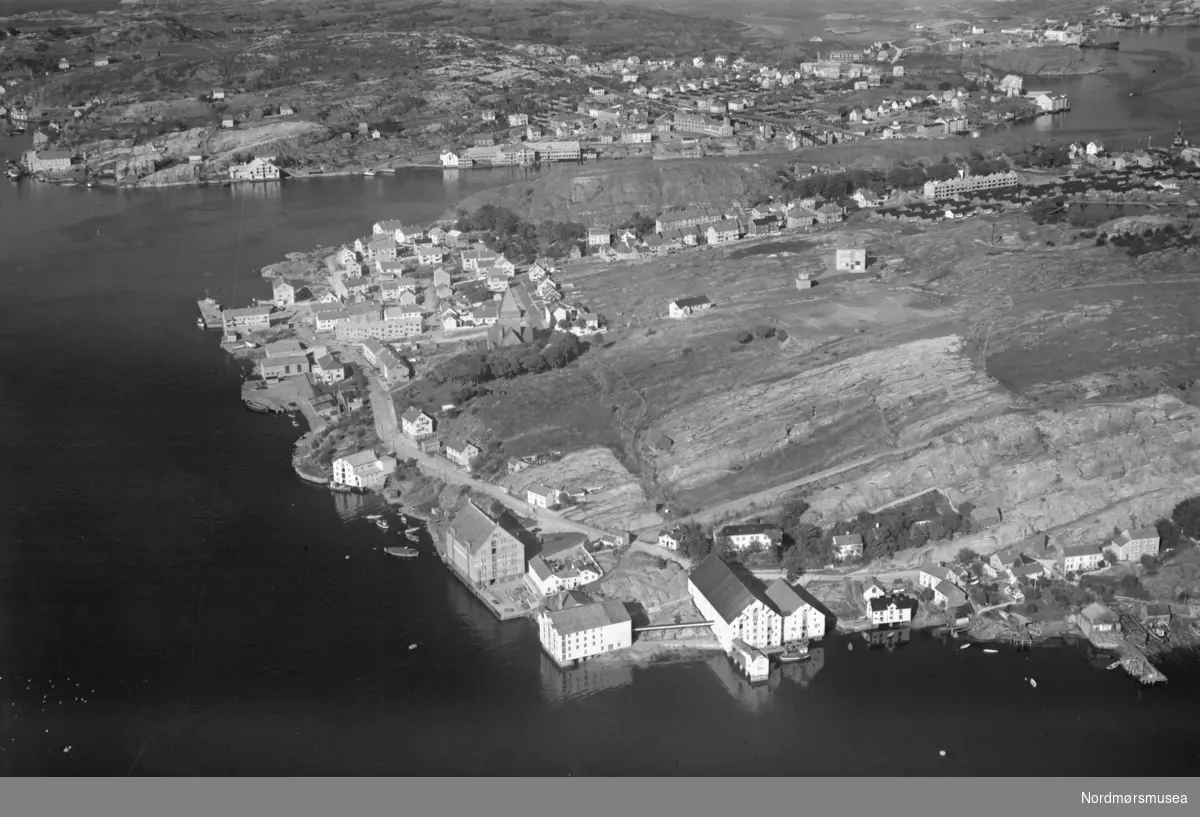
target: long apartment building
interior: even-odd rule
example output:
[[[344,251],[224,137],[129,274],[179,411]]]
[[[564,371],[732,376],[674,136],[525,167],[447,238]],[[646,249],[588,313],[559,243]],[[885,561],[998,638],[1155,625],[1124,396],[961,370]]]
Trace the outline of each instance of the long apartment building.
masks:
[[[676,131],[683,132],[699,133],[717,137],[728,137],[733,135],[733,129],[728,118],[716,119],[704,114],[689,112],[676,112],[674,116],[674,126]]]
[[[962,177],[943,181],[927,181],[924,186],[924,194],[926,198],[934,199],[945,198],[989,190],[1017,186],[1020,180],[1016,173],[1012,171],[978,176],[967,175]]]

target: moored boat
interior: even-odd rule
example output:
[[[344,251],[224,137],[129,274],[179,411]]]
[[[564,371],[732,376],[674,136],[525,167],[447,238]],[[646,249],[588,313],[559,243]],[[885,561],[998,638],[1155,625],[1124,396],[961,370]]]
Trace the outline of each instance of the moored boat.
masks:
[[[416,549],[408,547],[388,547],[383,550],[389,555],[401,558],[410,559],[418,557],[419,553]]]
[[[376,519],[375,522],[376,526],[382,530],[389,530],[389,524],[386,519]]]
[[[1113,670],[1119,668],[1122,664],[1121,660],[1117,660],[1106,667],[1107,670]]]
[[[808,645],[805,643],[788,645],[779,655],[778,660],[782,663],[794,663],[806,659],[810,657]]]

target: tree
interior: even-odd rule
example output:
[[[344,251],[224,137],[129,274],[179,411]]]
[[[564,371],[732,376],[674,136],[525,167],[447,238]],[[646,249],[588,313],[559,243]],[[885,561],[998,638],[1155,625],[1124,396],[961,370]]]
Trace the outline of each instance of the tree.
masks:
[[[797,497],[785,501],[778,515],[776,522],[782,531],[788,532],[800,524],[800,519],[810,507],[806,500]]]
[[[1159,565],[1158,561],[1152,554],[1143,554],[1140,560],[1141,564],[1145,570],[1147,575],[1153,575],[1157,573]]]
[[[1103,552],[1106,561],[1111,565],[1115,565],[1119,561],[1117,553],[1111,548],[1106,548]]]
[[[1200,538],[1200,496],[1186,499],[1176,505],[1172,512],[1171,519],[1178,528],[1181,534],[1192,539]]]
[[[694,561],[702,559],[712,552],[713,546],[711,538],[695,523],[685,523],[679,530],[679,551],[688,558]]]
[[[1157,531],[1160,538],[1160,550],[1173,550],[1179,545],[1181,537],[1179,528],[1172,520],[1163,518],[1157,521],[1156,526]]]
[[[751,332],[743,330],[737,334],[737,342],[740,344],[746,344],[750,342],[754,339],[754,335]]]
[[[965,565],[972,563],[978,558],[978,554],[970,548],[963,547],[956,553],[956,560],[958,564]]]

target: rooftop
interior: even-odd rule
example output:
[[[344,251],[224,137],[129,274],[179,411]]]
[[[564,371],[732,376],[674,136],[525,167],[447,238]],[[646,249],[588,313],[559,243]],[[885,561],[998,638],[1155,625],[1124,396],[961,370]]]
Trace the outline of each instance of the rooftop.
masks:
[[[599,603],[571,607],[546,614],[552,626],[559,634],[564,635],[582,632],[631,621],[629,614],[622,603],[618,601],[606,601]]]

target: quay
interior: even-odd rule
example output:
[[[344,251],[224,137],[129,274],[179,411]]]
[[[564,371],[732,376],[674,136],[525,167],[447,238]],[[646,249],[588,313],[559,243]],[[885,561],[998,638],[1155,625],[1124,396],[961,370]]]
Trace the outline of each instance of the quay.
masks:
[[[207,299],[200,299],[197,303],[204,326],[208,330],[223,328],[223,319],[219,305]]]
[[[437,536],[434,543],[436,553],[451,574],[477,598],[481,601],[498,620],[503,621],[532,617],[536,608],[524,608],[513,606],[501,605],[498,600],[473,585],[468,578],[459,571],[446,556],[443,542],[439,541]]]

